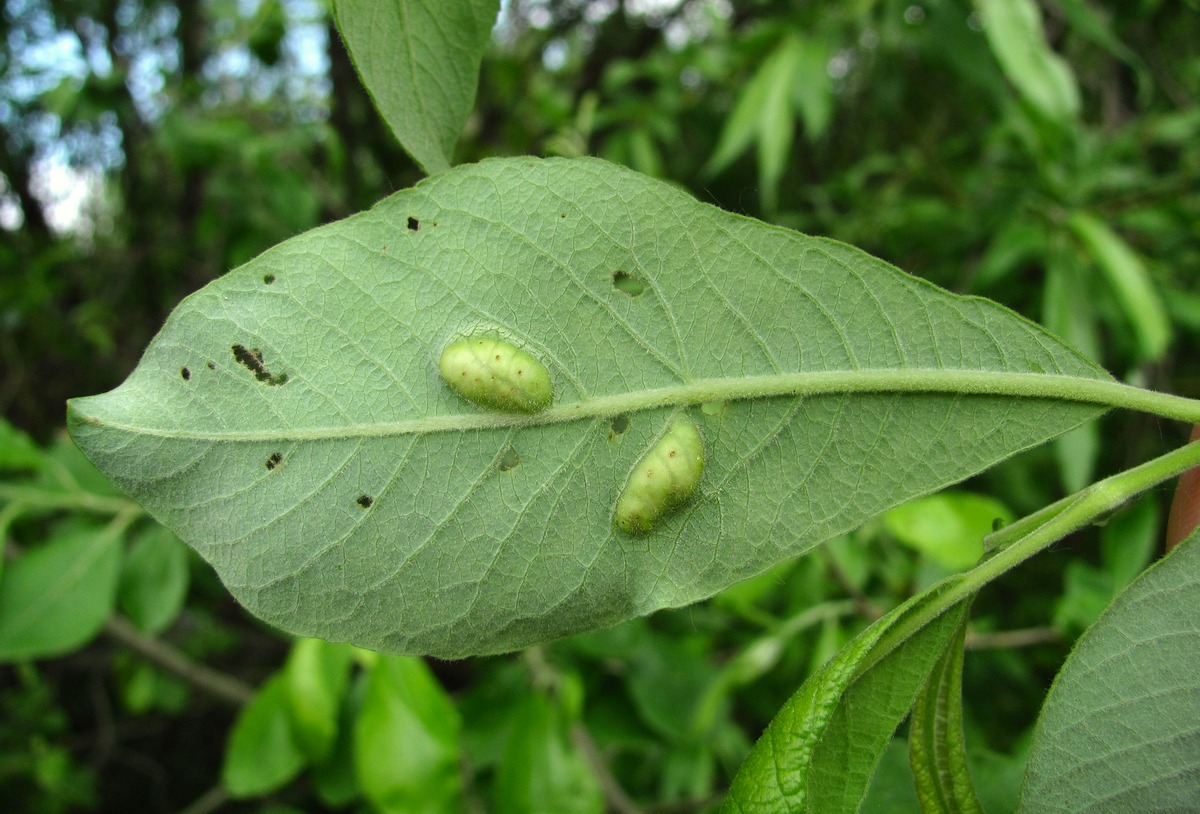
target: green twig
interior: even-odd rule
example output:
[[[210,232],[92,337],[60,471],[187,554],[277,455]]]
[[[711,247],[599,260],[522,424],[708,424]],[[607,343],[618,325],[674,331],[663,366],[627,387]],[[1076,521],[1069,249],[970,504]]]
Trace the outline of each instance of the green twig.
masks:
[[[1200,464],[1200,440],[1097,483],[1031,517],[1043,516],[1042,522],[1032,527],[1023,521],[1019,524],[1027,532],[968,572],[950,577],[895,611],[899,616],[873,649],[872,655],[859,666],[858,673],[862,674],[897,646],[941,614],[977,593],[982,587],[1051,545],[1118,508],[1137,495]]]
[[[46,510],[69,510],[113,514],[133,512],[139,514],[144,510],[134,501],[121,497],[103,496],[81,490],[66,492],[5,483],[0,483],[0,501],[18,505],[25,509]]]

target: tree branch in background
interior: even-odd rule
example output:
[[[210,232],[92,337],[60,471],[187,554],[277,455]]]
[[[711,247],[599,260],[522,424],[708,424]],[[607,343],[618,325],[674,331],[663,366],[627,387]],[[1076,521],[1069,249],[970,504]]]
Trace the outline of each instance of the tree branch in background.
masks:
[[[250,701],[255,692],[253,687],[233,677],[196,662],[174,647],[162,641],[143,634],[122,617],[114,615],[105,624],[104,631],[112,640],[126,647],[156,666],[170,673],[218,699],[234,706],[241,706]]]

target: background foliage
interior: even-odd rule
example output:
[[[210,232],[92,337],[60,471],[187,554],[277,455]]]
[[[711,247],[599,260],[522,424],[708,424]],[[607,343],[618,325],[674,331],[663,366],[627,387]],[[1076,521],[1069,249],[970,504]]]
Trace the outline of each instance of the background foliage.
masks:
[[[528,810],[535,800],[554,810],[700,810],[719,799],[752,742],[794,688],[870,620],[964,562],[996,512],[1027,513],[1081,485],[1179,444],[1180,428],[1121,414],[1008,462],[957,490],[893,512],[823,549],[697,605],[506,657],[451,663],[385,658],[320,643],[289,643],[241,613],[203,564],[98,478],[59,433],[65,397],[106,390],[120,382],[180,298],[286,237],[363,209],[421,177],[372,108],[320,2],[5,1],[0,65],[0,398],[0,521],[7,560],[0,588],[0,795],[21,810],[209,810],[231,795],[247,810],[321,810],[357,802],[398,811],[413,794],[477,810]],[[1198,396],[1200,311],[1200,16],[1194,2],[1048,0],[1006,17],[1001,0],[867,1],[837,4],[513,0],[503,8],[456,161],[515,154],[597,155],[681,185],[723,208],[851,243],[951,290],[989,296],[1045,324],[1123,379],[1187,396]],[[1011,809],[1030,730],[1048,684],[1074,639],[1159,550],[1163,495],[1154,495],[1020,569],[975,601],[963,667],[972,768],[985,808]],[[897,811],[908,790],[903,749],[888,751],[868,809]],[[427,735],[422,767],[364,761],[416,727]]]

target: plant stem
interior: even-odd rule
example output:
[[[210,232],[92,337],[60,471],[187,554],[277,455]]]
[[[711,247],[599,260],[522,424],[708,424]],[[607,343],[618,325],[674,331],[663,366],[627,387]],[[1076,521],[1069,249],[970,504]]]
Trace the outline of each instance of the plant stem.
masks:
[[[113,514],[118,514],[132,511],[140,514],[142,510],[138,504],[126,498],[97,495],[86,491],[62,492],[4,483],[0,483],[0,501],[23,507],[44,510],[71,510]]]
[[[1061,643],[1063,639],[1062,634],[1054,627],[1036,627],[1034,628],[978,633],[968,631],[965,641],[965,649],[996,649],[1025,647],[1046,644]]]
[[[235,706],[240,706],[252,699],[255,689],[233,677],[212,669],[194,661],[177,649],[162,641],[143,634],[121,617],[114,615],[106,621],[104,631],[110,638],[133,651],[155,665],[223,701]]]
[[[966,573],[952,576],[892,612],[898,614],[890,629],[883,634],[868,658],[856,669],[860,675],[900,644],[934,619],[960,602],[967,601],[985,585],[1056,542],[1119,507],[1137,495],[1200,464],[1200,441],[1191,443],[1131,469],[1098,482],[1031,517],[1043,515],[1043,521],[1029,529],[1025,534]]]

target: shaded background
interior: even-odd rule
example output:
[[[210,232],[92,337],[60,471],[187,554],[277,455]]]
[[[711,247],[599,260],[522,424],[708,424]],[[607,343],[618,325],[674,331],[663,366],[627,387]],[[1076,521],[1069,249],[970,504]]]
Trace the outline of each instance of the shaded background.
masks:
[[[712,0],[514,0],[505,3],[456,160],[518,154],[597,155],[674,182],[722,208],[851,243],[951,290],[991,297],[1054,329],[1123,380],[1196,398],[1200,387],[1200,10],[1180,0],[1042,0],[1049,45],[1065,60],[1079,87],[1079,112],[1050,116],[1016,87],[991,51],[978,13],[967,0],[817,4]],[[0,405],[7,420],[46,445],[61,431],[66,398],[108,390],[131,372],[143,348],[182,297],[283,239],[363,209],[422,177],[375,114],[319,0],[3,0],[0,27]],[[904,530],[874,523],[855,536],[853,554],[832,553],[788,568],[726,599],[636,623],[638,646],[562,643],[553,653],[574,669],[597,668],[588,698],[636,721],[637,749],[620,747],[631,733],[609,733],[614,772],[642,799],[701,804],[726,784],[740,753],[803,675],[857,630],[854,621],[825,625],[793,642],[783,665],[724,712],[739,737],[699,758],[647,686],[656,659],[694,665],[697,682],[745,641],[745,619],[836,597],[901,599],[936,575],[898,540]],[[0,669],[0,791],[30,810],[178,810],[214,783],[232,713],[193,694],[131,708],[127,653],[108,641],[55,661]],[[967,691],[986,701],[970,729],[999,756],[1018,755],[1047,685],[1070,643],[1114,591],[1094,530],[1005,580],[976,603],[977,627],[1040,630],[1021,652],[1003,648],[967,661]],[[1119,415],[995,469],[970,484],[1019,514],[1182,442],[1183,428],[1144,417]],[[169,636],[193,654],[256,684],[282,659],[287,643],[242,616],[204,566],[196,562],[187,612]],[[1070,224],[1080,210],[1110,226],[1150,281],[1170,323],[1170,343],[1155,351],[1138,341],[1138,324],[1150,318],[1118,297],[1113,268]],[[509,660],[480,660],[437,668],[467,708],[510,676]],[[786,56],[789,92],[768,102],[753,95]],[[1160,492],[1138,509],[1141,526],[1158,533]],[[17,542],[31,542],[46,530],[35,524],[10,530]],[[621,672],[596,667],[636,649]],[[285,799],[317,811],[301,785]]]

